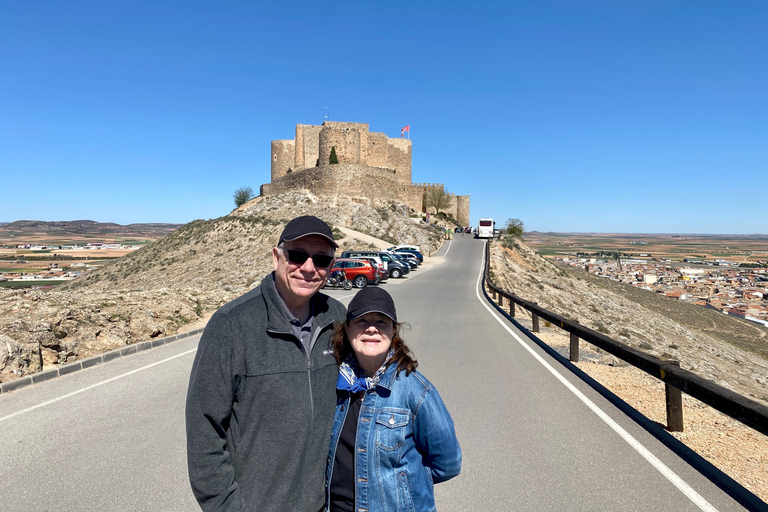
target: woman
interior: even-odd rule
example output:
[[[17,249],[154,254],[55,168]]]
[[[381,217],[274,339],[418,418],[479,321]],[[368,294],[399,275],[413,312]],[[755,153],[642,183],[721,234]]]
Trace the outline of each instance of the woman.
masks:
[[[359,291],[349,304],[346,323],[337,326],[331,340],[336,358],[340,366],[337,388],[338,400],[332,433],[327,476],[326,504],[331,512],[351,512],[365,509],[371,512],[390,511],[406,511],[425,512],[435,510],[433,483],[443,482],[459,474],[461,466],[461,453],[451,417],[434,386],[416,370],[417,362],[400,336],[402,324],[398,323],[393,299],[385,290],[377,287],[366,287]]]

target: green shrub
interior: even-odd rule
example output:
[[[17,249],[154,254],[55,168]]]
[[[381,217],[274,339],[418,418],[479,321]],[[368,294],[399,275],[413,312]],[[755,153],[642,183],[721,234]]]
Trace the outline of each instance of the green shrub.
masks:
[[[516,218],[511,218],[507,220],[504,230],[506,234],[519,238],[522,237],[523,232],[524,228],[523,222]]]
[[[249,186],[245,186],[236,190],[233,196],[236,207],[240,207],[251,199],[253,198],[253,189]]]

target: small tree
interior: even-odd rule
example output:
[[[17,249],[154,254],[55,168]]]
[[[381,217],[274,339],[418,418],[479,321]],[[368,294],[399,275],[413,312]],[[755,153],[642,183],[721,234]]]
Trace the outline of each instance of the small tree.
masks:
[[[434,207],[436,211],[436,214],[439,214],[441,209],[447,208],[449,203],[449,197],[443,186],[435,187],[427,189],[425,196],[425,203],[427,207]]]
[[[332,146],[332,147],[329,159],[329,164],[338,164],[339,162],[338,158],[336,153],[335,146]]]
[[[511,235],[518,238],[521,238],[524,230],[523,222],[516,218],[511,218],[507,220],[505,227],[505,231],[507,235]]]
[[[245,186],[236,190],[233,196],[236,207],[240,207],[251,199],[253,198],[253,189],[249,186]]]

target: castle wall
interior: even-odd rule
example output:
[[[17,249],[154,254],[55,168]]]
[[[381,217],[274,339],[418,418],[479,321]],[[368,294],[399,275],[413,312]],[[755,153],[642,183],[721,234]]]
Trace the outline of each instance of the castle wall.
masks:
[[[295,155],[294,170],[301,170],[310,167],[315,167],[319,156],[319,136],[322,126],[298,124],[296,125],[295,146]]]
[[[396,171],[399,181],[403,184],[411,184],[411,167],[412,145],[411,141],[407,139],[387,138],[388,152],[388,160],[387,167]]]
[[[388,139],[387,134],[375,132],[363,132],[364,137],[361,138],[361,164],[374,167],[388,167]]]
[[[409,185],[401,185],[401,190],[399,199],[411,208],[420,213],[423,211],[423,189]]]
[[[470,196],[466,195],[460,195],[456,196],[457,200],[457,211],[454,217],[460,225],[465,227],[470,225]]]
[[[293,168],[295,160],[295,145],[294,140],[275,140],[271,142],[271,180],[273,181],[278,178],[287,174],[288,170]]]
[[[448,205],[444,210],[447,214],[456,219],[457,205],[457,197],[453,194],[449,194]]]
[[[365,166],[357,164],[338,164],[334,165],[326,165],[291,173],[279,178],[271,183],[262,185],[260,194],[265,195],[282,193],[296,189],[305,189],[318,194],[343,194],[353,196],[362,196],[381,201],[398,199],[401,195],[404,187],[398,183],[394,173],[390,169]]]

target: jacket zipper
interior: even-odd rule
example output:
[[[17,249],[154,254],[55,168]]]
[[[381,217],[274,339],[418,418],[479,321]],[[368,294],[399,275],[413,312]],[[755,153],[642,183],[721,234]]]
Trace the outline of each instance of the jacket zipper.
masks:
[[[299,343],[307,355],[307,373],[309,389],[311,420],[311,426],[313,426],[314,416],[314,401],[312,389],[312,384],[311,371],[312,367],[311,362],[311,355],[316,342],[322,331],[333,323],[329,322],[317,329],[313,334],[308,352],[305,350],[303,344]]]

